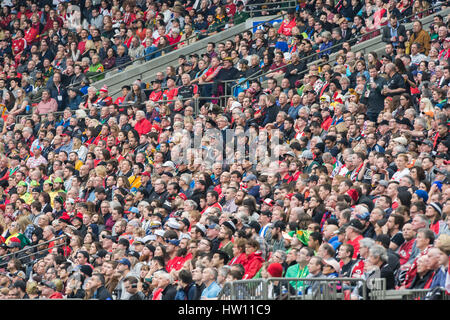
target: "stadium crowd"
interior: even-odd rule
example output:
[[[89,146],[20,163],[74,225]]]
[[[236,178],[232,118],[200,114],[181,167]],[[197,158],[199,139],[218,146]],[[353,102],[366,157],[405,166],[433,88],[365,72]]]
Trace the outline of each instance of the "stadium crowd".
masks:
[[[216,299],[227,281],[277,277],[304,279],[272,288],[271,297],[281,297],[285,289],[294,294],[313,293],[319,289],[315,278],[347,277],[369,279],[375,275],[385,279],[387,289],[428,289],[436,295],[442,287],[449,292],[450,218],[448,103],[450,76],[449,18],[438,14],[448,3],[435,1],[329,1],[317,0],[301,1],[287,11],[280,25],[267,24],[220,43],[209,42],[205,53],[182,56],[148,85],[139,79],[123,86],[120,96],[113,100],[107,86],[94,87],[109,69],[123,70],[132,61],[140,64],[249,19],[248,10],[261,8],[259,15],[274,15],[286,7],[286,3],[255,1],[111,1],[27,1],[2,1],[0,25],[0,102],[3,110],[0,149],[0,299],[70,299],[185,300]],[[352,52],[353,45],[381,35],[384,54]],[[354,283],[340,283],[340,290],[348,292],[348,299],[362,299],[361,287]],[[435,14],[430,30],[424,30],[420,18]],[[235,84],[232,96],[223,96]]]

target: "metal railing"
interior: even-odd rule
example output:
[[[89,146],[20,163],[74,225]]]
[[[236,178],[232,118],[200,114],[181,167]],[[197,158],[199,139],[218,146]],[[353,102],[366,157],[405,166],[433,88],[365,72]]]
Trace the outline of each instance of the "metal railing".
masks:
[[[265,76],[270,73],[276,72],[287,67],[293,63],[289,61],[289,63],[274,69],[261,73],[257,75],[253,75],[247,78],[240,81],[233,86],[232,91],[237,87],[249,81],[255,80]],[[300,63],[306,60],[307,61],[314,57],[320,57],[318,56],[324,52],[331,51],[333,54],[333,50],[343,45],[340,43],[327,48],[322,51],[318,50],[305,57],[299,59]],[[363,38],[367,38],[367,40],[372,39],[372,35],[380,32],[383,30],[380,28],[371,31],[365,34],[360,35],[355,37],[353,37],[346,42],[357,42]],[[414,13],[404,19],[409,20],[419,14],[425,13],[429,13],[428,15],[433,14],[433,11],[436,7],[440,7],[440,5],[434,5],[427,9],[416,13]],[[307,69],[299,73],[301,74],[309,72]],[[380,39],[379,43],[384,42]],[[315,61],[311,61],[312,64]]]
[[[356,285],[360,282],[362,290],[363,299],[367,299],[367,285],[365,279],[357,278],[329,278],[321,277],[319,278],[275,278],[259,279],[241,280],[225,283],[218,297],[219,300],[313,300],[346,300],[348,295],[344,294],[342,287],[342,283],[348,283]],[[297,282],[299,285],[295,288]]]
[[[261,279],[239,280],[231,282],[225,282],[218,296],[218,300],[351,300],[351,291],[359,285],[361,294],[360,300],[428,300],[432,289],[424,289],[386,290],[386,279],[382,278],[375,278],[370,280],[366,280],[361,278],[268,278],[266,279]],[[436,298],[439,300],[450,300],[450,295],[446,294],[445,288],[440,288],[440,295]],[[313,291],[309,292],[311,287],[315,287]],[[293,287],[289,289],[289,284]],[[292,292],[294,287],[295,292]]]
[[[247,11],[250,15],[250,17],[258,17],[263,16],[261,12],[268,12],[268,15],[272,15],[280,12],[281,11],[290,9],[298,7],[297,6],[297,2],[295,1],[279,1],[275,2],[269,2],[253,4],[246,4],[245,7],[245,11]],[[280,7],[271,7],[273,6],[282,6]],[[255,8],[259,8],[260,9],[255,9]]]
[[[227,98],[228,97],[233,96],[233,92],[235,92],[236,88],[246,83],[256,79],[264,79],[265,76],[270,73],[276,72],[292,64],[292,62],[290,62],[285,65],[279,67],[265,72],[260,71],[253,75],[241,80],[237,79],[228,81],[224,81],[221,83],[236,83],[231,87],[230,94],[224,93],[223,97]],[[320,50],[312,53],[310,55],[300,58],[300,62],[311,60],[312,58],[317,57],[323,52],[327,52],[341,46],[341,44],[337,44],[332,46],[321,51]],[[434,5],[427,9],[411,15],[405,18],[408,20],[415,16],[419,14],[426,13],[429,15],[433,14],[434,9],[441,5]],[[244,30],[243,32],[259,27],[265,23],[269,22],[283,18],[285,14],[284,13],[271,19],[250,27]],[[377,29],[366,34],[355,37],[350,39],[349,41],[357,41],[363,38],[381,31]],[[143,59],[158,52],[158,50],[146,56],[144,56],[129,62],[129,65],[131,65],[135,62]],[[116,69],[117,68],[106,70],[104,72],[93,75],[92,77],[98,77],[99,75],[103,75]],[[113,96],[121,92],[121,88],[109,94]],[[300,75],[310,72],[307,68],[298,74]],[[161,66],[156,66],[149,69],[152,70],[160,67]],[[68,88],[79,84],[73,84],[67,87]],[[225,85],[225,90],[228,90],[228,85]],[[322,65],[328,62],[324,62],[317,65]],[[179,43],[171,45],[176,47]],[[381,37],[380,41],[376,43],[382,43]],[[318,60],[309,62],[313,63]],[[291,8],[283,8],[283,10]],[[146,73],[150,70],[145,70]],[[290,3],[292,1],[286,1]],[[34,104],[37,101],[33,101]],[[197,36],[191,37],[193,38]],[[369,40],[371,37],[369,36]],[[142,79],[142,73],[141,76]]]
[[[67,234],[63,234],[63,235],[47,241],[31,246],[26,246],[20,250],[16,252],[7,254],[0,257],[1,261],[7,261],[11,259],[9,258],[15,258],[21,261],[34,256],[41,253],[49,250],[49,248],[45,248],[34,251],[34,249],[36,249],[40,247],[45,246],[54,241],[55,245],[50,249],[57,248],[58,248],[64,245],[64,243],[57,243],[59,239],[65,239],[69,236]]]
[[[182,43],[178,42],[173,44],[172,44],[158,50],[135,59],[122,65],[114,67],[110,69],[90,75],[87,79],[102,78],[106,78],[107,74],[120,69],[124,69],[129,66],[133,65],[137,62],[148,61],[147,58],[153,57],[157,54],[161,53],[169,48],[171,50]],[[262,22],[255,26],[253,26],[244,30],[245,31],[261,26],[265,23],[270,22],[274,20],[277,20],[284,17],[284,12],[271,19],[266,21]],[[205,32],[196,32],[195,35],[183,40],[189,42],[194,39],[198,39],[199,35],[201,36]],[[282,1],[275,4],[289,4],[294,1]],[[288,6],[284,8],[281,8],[280,11],[289,9],[297,7],[295,6]],[[72,86],[77,86],[81,83],[75,83],[77,84],[72,84]],[[219,26],[225,26],[227,23],[224,23]],[[207,38],[207,36],[201,39]],[[150,70],[146,70],[147,73]]]
[[[194,114],[196,117],[199,113],[201,101],[206,101],[217,100],[219,106],[223,108],[224,106],[223,96],[219,97],[212,97],[201,96],[196,98],[192,97],[193,98],[187,98],[167,100],[161,100],[154,103],[160,105],[173,103],[177,101],[181,101],[183,102],[191,100],[193,102]],[[141,103],[142,104],[128,103],[121,104],[117,107],[121,108],[126,109],[134,107],[140,107],[145,105],[145,102]],[[32,116],[32,114],[26,114],[22,115],[16,115],[16,123],[20,123],[24,119],[30,119]],[[55,118],[55,121],[59,121],[63,115],[65,111],[58,111],[56,112],[52,112]],[[47,120],[48,114],[42,114],[43,118],[40,120],[43,122]],[[101,106],[95,106],[98,110],[102,108]],[[212,84],[211,82],[206,84]]]
[[[286,15],[283,13],[263,22],[257,24],[253,26],[247,28],[242,31],[238,32],[241,33],[260,27],[266,23],[281,19]],[[147,73],[157,69],[161,67],[161,65],[156,65],[142,71],[138,78],[142,80],[142,75],[144,72]],[[110,95],[112,97],[121,92],[121,88],[111,92]],[[114,69],[109,69],[109,70],[104,72],[105,75],[106,74]],[[94,75],[94,77],[96,77],[101,74],[103,74],[103,73],[98,73],[98,75]],[[134,63],[130,62],[129,64],[130,66]],[[151,55],[155,54],[155,52],[154,51]],[[143,59],[145,56],[140,58],[139,59]],[[138,59],[137,58],[134,62],[139,60]],[[162,64],[166,64],[168,62],[166,62]]]

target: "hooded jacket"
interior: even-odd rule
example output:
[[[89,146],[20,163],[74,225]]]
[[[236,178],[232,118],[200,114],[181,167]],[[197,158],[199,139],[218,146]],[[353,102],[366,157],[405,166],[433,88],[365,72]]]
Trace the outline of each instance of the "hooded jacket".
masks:
[[[261,251],[257,251],[247,256],[247,259],[243,262],[244,270],[245,268],[245,273],[243,277],[243,280],[250,279],[254,277],[261,267],[264,261],[262,257],[262,253]]]

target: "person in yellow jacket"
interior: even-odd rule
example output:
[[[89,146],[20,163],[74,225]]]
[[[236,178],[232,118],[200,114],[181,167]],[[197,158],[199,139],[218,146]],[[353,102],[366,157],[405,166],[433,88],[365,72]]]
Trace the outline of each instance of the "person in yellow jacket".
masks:
[[[43,191],[49,194],[51,201],[51,205],[53,208],[54,204],[54,199],[57,194],[58,196],[58,192],[57,191],[53,191],[53,182],[49,179],[48,179],[44,181],[43,187]]]
[[[17,192],[20,198],[24,200],[26,204],[30,205],[33,201],[33,197],[28,191],[27,193],[28,185],[25,181],[20,181],[17,185]]]
[[[130,184],[130,189],[134,189],[132,188],[138,189],[141,185],[142,184],[141,179],[141,175],[144,170],[144,165],[143,167],[142,163],[137,163],[133,165],[133,173],[128,179],[128,180]]]
[[[54,185],[53,186],[53,190],[58,193],[59,192],[67,192],[64,189],[64,182],[62,178],[60,177],[55,177],[53,181]]]

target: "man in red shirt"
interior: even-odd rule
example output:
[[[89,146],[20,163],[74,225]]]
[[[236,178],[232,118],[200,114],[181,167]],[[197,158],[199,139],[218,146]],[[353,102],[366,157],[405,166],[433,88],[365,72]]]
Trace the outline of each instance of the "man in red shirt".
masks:
[[[153,80],[152,83],[153,90],[150,95],[148,99],[155,102],[159,102],[163,97],[163,93],[161,89],[161,81],[159,80]]]
[[[145,112],[141,110],[138,110],[136,113],[136,118],[134,126],[135,129],[139,134],[140,135],[146,134],[151,131],[152,127],[150,121],[145,118]]]
[[[175,99],[178,95],[178,90],[175,85],[176,85],[175,78],[173,77],[168,77],[167,80],[167,89],[163,91],[163,96],[165,99],[166,100],[170,101]]]
[[[226,3],[225,8],[226,14],[229,18],[234,16],[236,12],[236,6],[233,2],[233,0],[227,0]]]
[[[407,223],[403,226],[402,231],[402,233],[405,240],[405,241],[399,248],[397,252],[398,252],[399,256],[399,261],[401,266],[407,263],[409,260],[411,256],[413,247],[416,239],[416,230],[413,228],[411,223]]]
[[[25,34],[24,38],[26,41],[26,43],[30,45],[37,42],[37,37],[39,33],[39,30],[34,27],[33,28],[32,21],[28,19],[25,22],[25,26],[24,30]]]
[[[122,96],[118,97],[114,102],[114,104],[120,105],[121,104],[125,101],[124,100],[128,93],[129,92],[131,91],[131,87],[129,85],[125,85],[121,87],[122,91]]]
[[[21,54],[27,46],[27,42],[24,38],[23,35],[23,31],[20,29],[18,29],[15,36],[13,38],[12,45],[12,49],[14,56],[17,56]]]
[[[205,209],[200,213],[202,214],[207,213],[209,209],[214,207],[217,208],[222,212],[222,207],[219,203],[218,201],[219,196],[217,192],[215,191],[209,191],[208,193],[207,191],[206,199],[207,205]]]
[[[292,28],[296,26],[295,11],[295,9],[289,9],[287,19],[283,20],[278,31],[279,34],[282,34],[287,36],[291,36],[292,34]]]
[[[351,219],[345,231],[346,244],[348,244],[352,245],[354,249],[353,256],[352,258],[355,259],[357,258],[360,248],[360,244],[359,242],[364,238],[361,234],[364,227],[360,221],[356,219]]]

